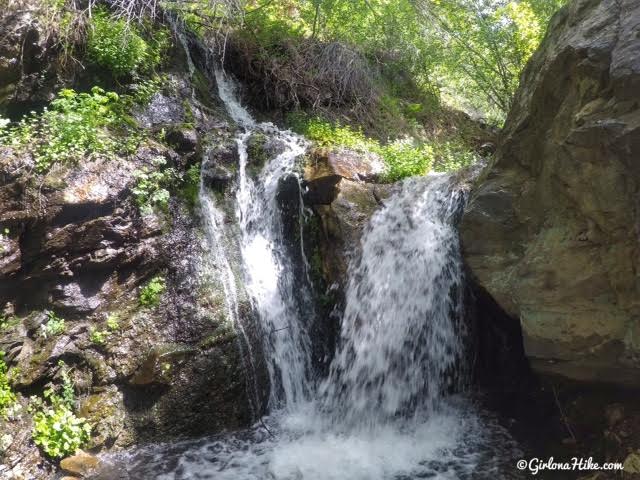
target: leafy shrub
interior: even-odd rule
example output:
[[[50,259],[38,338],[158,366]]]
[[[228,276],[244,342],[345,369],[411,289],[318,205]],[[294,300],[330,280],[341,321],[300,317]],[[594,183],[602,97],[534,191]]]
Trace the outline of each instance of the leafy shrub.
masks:
[[[308,118],[304,116],[296,115],[291,115],[289,119],[292,129],[313,141],[319,146],[329,146],[338,145],[360,150],[369,150],[376,147],[377,143],[375,140],[369,139],[359,130],[356,130],[348,126],[342,126],[339,124],[334,124],[319,117]]]
[[[433,170],[439,172],[453,171],[472,165],[476,160],[476,155],[467,147],[462,142],[456,141],[446,141],[433,144],[434,156]]]
[[[177,174],[173,168],[165,168],[166,164],[166,158],[158,156],[153,159],[154,169],[145,167],[133,173],[136,180],[136,185],[132,191],[136,202],[142,214],[151,213],[155,207],[162,211],[166,211],[170,197],[169,188],[177,178]]]
[[[163,56],[170,44],[170,36],[167,29],[159,28],[154,30],[152,38],[149,42],[142,38],[140,28],[121,19],[113,18],[105,9],[98,9],[93,15],[89,29],[89,35],[87,43],[87,55],[89,60],[95,64],[110,71],[117,78],[150,71],[162,62]]]
[[[46,454],[53,458],[61,458],[73,454],[79,448],[83,447],[89,439],[92,427],[83,419],[76,416],[73,410],[75,401],[74,388],[63,363],[61,363],[63,380],[62,393],[58,394],[53,388],[45,389],[44,394],[45,401],[34,397],[32,407],[35,412],[33,417],[34,425],[32,436],[35,443],[43,449]]]
[[[416,147],[407,142],[397,141],[381,147],[378,150],[384,160],[386,167],[384,175],[385,179],[392,182],[408,177],[418,175],[424,175],[430,170],[433,160],[433,150],[431,146],[427,145]]]
[[[63,384],[58,388],[59,392],[53,387],[45,390],[43,394],[44,400],[33,396],[30,409],[33,413],[34,427],[32,434],[34,442],[43,449],[46,454],[53,458],[61,458],[73,454],[78,448],[82,448],[89,439],[91,427],[85,420],[76,416],[74,412],[75,400],[74,386],[65,363],[61,361],[59,363]]]
[[[145,105],[149,103],[154,95],[162,89],[166,82],[166,78],[162,76],[154,76],[153,78],[140,81],[129,86],[133,90],[133,94],[129,98],[135,103],[141,105]]]
[[[6,418],[8,410],[16,401],[16,397],[9,384],[8,369],[4,360],[5,352],[0,351],[0,418]]]
[[[46,338],[62,334],[65,330],[65,320],[59,317],[53,312],[49,311],[47,314],[48,318],[47,322],[41,325],[41,336],[46,339]]]
[[[161,276],[156,276],[150,280],[148,284],[143,287],[140,291],[139,301],[142,306],[149,307],[153,307],[159,304],[161,295],[163,294],[166,289],[166,285],[165,278]]]
[[[381,156],[385,164],[385,171],[383,176],[386,181],[396,181],[409,176],[426,174],[433,164],[434,155],[433,148],[429,145],[416,146],[408,141],[396,141],[382,146],[377,140],[366,137],[360,130],[356,130],[350,127],[332,123],[317,117],[309,119],[302,117],[292,117],[292,128],[299,133],[303,134],[320,146],[342,146],[365,152],[372,152]]]
[[[67,405],[53,401],[51,405],[35,413],[33,437],[35,443],[44,449],[46,454],[53,458],[62,458],[72,454],[89,440],[91,429],[90,425],[83,419],[77,417]]]
[[[50,109],[46,109],[39,116],[33,112],[13,127],[0,128],[0,144],[6,145],[32,152],[36,162],[36,167],[39,172],[45,172],[56,162],[66,162],[75,161],[83,156],[91,154],[111,154],[122,149],[122,142],[115,141],[109,134],[108,129],[122,126],[125,122],[118,94],[105,91],[98,87],[93,87],[90,93],[78,93],[71,89],[62,89],[55,100],[51,102]],[[125,148],[130,146],[125,143]]]

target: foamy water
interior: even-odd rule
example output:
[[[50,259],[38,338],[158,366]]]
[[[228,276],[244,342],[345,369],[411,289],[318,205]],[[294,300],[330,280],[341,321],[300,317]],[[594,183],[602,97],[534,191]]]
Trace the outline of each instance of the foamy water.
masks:
[[[266,427],[259,424],[248,431],[196,441],[154,446],[110,458],[114,466],[100,480],[110,478],[176,480],[206,479],[215,480],[401,480],[429,478],[434,479],[521,479],[513,467],[514,461],[520,454],[514,442],[494,418],[478,410],[464,398],[452,397],[426,418],[415,417],[412,422],[388,423],[375,430],[336,430],[332,418],[318,415],[318,406],[311,402],[286,413],[280,412],[264,419]]]

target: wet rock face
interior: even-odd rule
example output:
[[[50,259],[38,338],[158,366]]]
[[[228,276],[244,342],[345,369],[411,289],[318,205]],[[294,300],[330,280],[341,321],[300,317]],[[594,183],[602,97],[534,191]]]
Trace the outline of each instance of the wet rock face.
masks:
[[[381,169],[380,159],[374,156],[369,156],[346,150],[336,150],[318,149],[311,152],[304,168],[305,203],[311,207],[318,216],[320,220],[322,234],[319,239],[320,255],[323,274],[328,284],[344,287],[347,277],[347,270],[350,259],[358,250],[362,233],[371,216],[383,203],[393,190],[393,186],[373,183]]]
[[[58,83],[55,61],[56,53],[53,47],[54,43],[48,34],[40,18],[39,7],[28,0],[20,0],[11,8],[4,7],[5,11],[0,14],[0,30],[2,34],[0,41],[0,116],[14,116],[23,113],[52,99]]]
[[[12,372],[12,387],[26,406],[26,396],[39,395],[48,384],[60,385],[61,361],[71,370],[77,398],[77,412],[94,426],[88,448],[94,451],[123,448],[138,443],[206,434],[247,426],[252,418],[236,333],[224,313],[224,294],[221,287],[203,276],[201,266],[206,253],[202,238],[202,220],[183,189],[190,169],[198,164],[202,150],[220,150],[220,165],[237,169],[237,157],[230,153],[234,144],[230,127],[193,97],[186,78],[171,77],[170,88],[163,89],[163,113],[147,124],[142,121],[152,115],[141,111],[139,121],[148,134],[136,153],[126,158],[82,158],[77,164],[55,165],[46,175],[36,174],[29,155],[17,156],[8,148],[0,150],[0,347]],[[0,450],[0,468],[5,460],[13,466],[10,474],[24,473],[24,478],[46,478],[44,471],[51,469],[31,440],[31,417],[24,408],[18,418],[7,423],[0,417],[0,431],[16,439],[5,453]],[[168,211],[142,212],[135,200],[136,173],[157,168],[157,157],[162,157],[181,179],[172,184]],[[156,305],[142,305],[139,292],[157,275],[164,279],[164,290]],[[173,130],[164,144],[153,139],[157,131],[173,123]],[[195,123],[188,125],[180,124],[187,102]],[[59,332],[50,330],[52,315],[65,321]]]
[[[140,152],[135,162],[117,158],[90,160],[84,163],[82,169],[63,167],[49,174],[43,186],[39,188],[36,179],[24,177],[9,178],[13,164],[2,164],[1,168],[7,181],[1,188],[12,201],[0,204],[0,220],[6,233],[3,251],[0,256],[3,268],[0,302],[3,306],[9,301],[17,310],[28,311],[38,308],[54,308],[60,313],[71,316],[89,315],[109,300],[115,279],[112,275],[117,268],[140,269],[141,274],[158,267],[161,262],[158,249],[161,226],[155,217],[140,217],[128,196],[135,182],[134,171],[149,163],[153,157],[162,153],[158,146]]]
[[[633,0],[575,0],[554,17],[547,38],[526,69],[494,161],[477,182],[460,227],[465,258],[475,278],[508,314],[521,321],[526,353],[535,368],[585,380],[601,380],[640,385],[640,281],[638,277],[638,207],[640,135],[640,29],[640,4]]]

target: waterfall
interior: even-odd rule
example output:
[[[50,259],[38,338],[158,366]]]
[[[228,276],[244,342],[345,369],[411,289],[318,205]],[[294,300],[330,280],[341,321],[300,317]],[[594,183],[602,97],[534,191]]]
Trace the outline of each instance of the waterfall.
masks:
[[[307,141],[289,131],[282,131],[269,123],[257,123],[240,103],[235,93],[235,84],[219,69],[215,69],[215,74],[220,97],[225,104],[230,115],[244,130],[236,136],[239,158],[239,175],[236,197],[236,213],[241,232],[241,248],[247,290],[250,294],[260,318],[264,341],[263,345],[271,382],[269,405],[271,409],[281,406],[289,407],[309,396],[311,346],[309,337],[300,318],[302,311],[299,302],[307,285],[295,278],[292,266],[285,249],[285,241],[277,198],[281,180],[293,173],[296,160],[306,152]],[[279,146],[280,152],[266,162],[254,180],[249,174],[247,144],[253,133],[264,134]]]
[[[207,151],[204,156],[202,165],[199,192],[199,202],[204,231],[205,249],[207,253],[202,266],[202,274],[207,277],[209,281],[217,281],[222,288],[224,298],[225,316],[239,335],[237,344],[243,364],[243,368],[247,381],[246,386],[252,420],[256,419],[260,406],[258,402],[258,388],[255,373],[255,359],[248,336],[239,313],[238,288],[235,275],[228,256],[228,243],[234,240],[227,238],[224,226],[224,214],[217,205],[214,195],[206,184],[205,180],[208,170],[212,166],[210,162],[211,154]]]
[[[122,468],[131,478],[154,478],[158,480],[380,480],[517,478],[512,465],[521,452],[493,416],[478,408],[462,390],[464,367],[463,277],[455,222],[465,200],[452,175],[435,175],[407,180],[372,218],[362,237],[360,253],[350,266],[339,344],[326,379],[314,381],[311,365],[311,339],[307,330],[309,289],[308,272],[296,272],[287,244],[278,194],[287,179],[296,178],[296,163],[308,146],[303,138],[270,124],[256,122],[238,100],[234,83],[219,69],[215,73],[220,97],[240,129],[236,137],[239,161],[238,180],[234,200],[244,284],[257,313],[271,385],[268,414],[246,431],[168,445],[152,446],[119,457]],[[232,238],[225,237],[221,211],[203,181],[200,197],[212,259],[223,282],[228,314],[243,337],[244,327],[238,314],[237,285],[225,252]],[[249,166],[249,141],[258,132],[278,146],[257,173]],[[246,368],[253,368],[252,354],[248,351]]]
[[[401,192],[389,200],[384,208],[374,214],[362,240],[362,254],[356,263],[351,266],[341,336],[341,346],[331,366],[330,375],[322,387],[325,396],[340,423],[377,425],[400,415],[408,416],[418,408],[435,409],[446,390],[456,386],[459,379],[457,369],[462,357],[462,269],[457,235],[453,222],[462,204],[462,193],[454,187],[447,175],[405,181]]]

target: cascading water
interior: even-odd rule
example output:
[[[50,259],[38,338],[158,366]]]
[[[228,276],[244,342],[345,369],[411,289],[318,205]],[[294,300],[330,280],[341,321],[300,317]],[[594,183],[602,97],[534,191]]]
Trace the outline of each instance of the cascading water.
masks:
[[[261,320],[264,338],[264,347],[271,383],[270,407],[289,406],[309,397],[310,359],[310,340],[299,318],[298,298],[304,286],[296,281],[284,247],[285,243],[277,199],[279,183],[285,176],[292,174],[296,159],[303,155],[306,149],[306,142],[300,137],[290,132],[279,130],[269,123],[257,124],[235,97],[234,85],[221,70],[216,70],[215,74],[220,96],[232,118],[245,130],[236,137],[239,156],[239,184],[236,196],[236,213],[242,234],[241,247],[247,288],[253,299]],[[254,132],[259,132],[270,137],[272,142],[277,143],[280,153],[266,163],[255,180],[248,173],[248,160],[247,143]]]
[[[453,220],[463,201],[461,192],[455,189],[447,176],[442,176],[405,181],[402,192],[390,199],[385,208],[373,216],[363,238],[361,257],[351,269],[341,336],[341,346],[332,364],[330,376],[322,385],[323,393],[342,424],[375,426],[399,415],[408,416],[419,408],[436,409],[445,390],[454,386],[458,380],[457,369],[461,361],[463,333],[460,328],[463,302],[462,274],[459,247]]]
[[[463,352],[462,304],[463,282],[455,218],[465,199],[449,176],[437,175],[405,181],[401,189],[374,215],[363,236],[361,254],[350,267],[340,341],[327,378],[315,385],[311,375],[311,347],[301,304],[306,279],[296,278],[289,260],[276,196],[281,180],[294,173],[295,161],[305,152],[306,142],[296,135],[255,121],[236,99],[233,84],[218,70],[216,76],[220,95],[233,119],[244,129],[236,138],[240,161],[236,205],[245,282],[259,316],[264,336],[264,351],[272,382],[269,415],[248,432],[137,450],[121,462],[132,479],[295,480],[405,480],[421,478],[450,479],[513,478],[511,461],[517,453],[506,432],[489,416],[476,409],[470,400],[454,393],[460,387]],[[253,132],[259,131],[280,143],[279,153],[267,162],[257,176],[248,175],[248,142]],[[201,198],[211,240],[211,250],[224,258],[219,211],[203,184]],[[224,291],[233,298],[235,285],[230,279]],[[228,311],[234,316],[237,305],[228,300]]]

